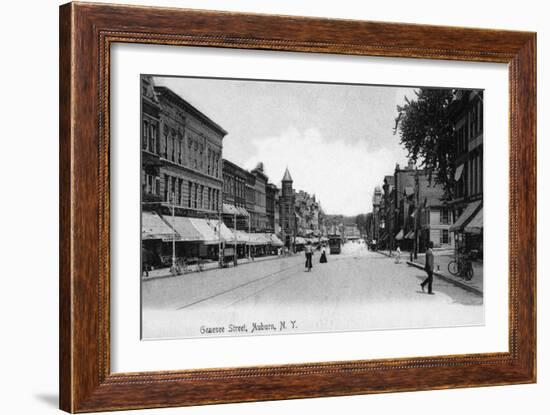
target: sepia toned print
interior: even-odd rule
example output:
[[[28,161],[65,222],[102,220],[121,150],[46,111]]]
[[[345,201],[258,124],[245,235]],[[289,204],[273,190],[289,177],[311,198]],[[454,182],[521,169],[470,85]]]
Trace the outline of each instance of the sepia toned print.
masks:
[[[231,336],[484,325],[483,292],[483,90],[178,77],[141,75],[141,181],[142,339]]]

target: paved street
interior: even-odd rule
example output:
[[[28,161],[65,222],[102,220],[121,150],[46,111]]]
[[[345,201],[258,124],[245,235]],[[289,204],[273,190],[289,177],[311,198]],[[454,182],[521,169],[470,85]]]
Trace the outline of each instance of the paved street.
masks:
[[[210,270],[176,277],[146,280],[142,284],[143,324],[143,338],[201,337],[215,335],[248,335],[329,331],[371,330],[376,329],[437,327],[483,324],[484,315],[482,298],[434,277],[434,296],[422,293],[419,284],[425,276],[424,272],[404,263],[395,265],[394,260],[381,254],[368,251],[364,244],[346,243],[341,255],[329,255],[327,264],[319,264],[319,253],[315,252],[312,272],[305,272],[303,253],[290,257],[242,265],[235,268]]]

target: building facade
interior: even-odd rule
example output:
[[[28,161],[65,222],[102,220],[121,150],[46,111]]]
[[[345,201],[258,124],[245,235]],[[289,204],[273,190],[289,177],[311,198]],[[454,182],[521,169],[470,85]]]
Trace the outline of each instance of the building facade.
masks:
[[[166,87],[154,87],[161,106],[160,119],[160,134],[158,142],[159,154],[161,164],[160,171],[160,193],[162,200],[163,213],[168,213],[173,203],[176,208],[177,215],[183,216],[216,218],[221,212],[222,204],[222,157],[223,137],[227,134],[225,130],[182,98]]]
[[[297,235],[308,237],[314,236],[316,237],[321,235],[322,217],[323,213],[320,204],[316,199],[315,195],[311,195],[307,192],[301,190],[295,193],[295,210],[297,221]]]
[[[414,192],[415,180],[415,167],[413,162],[409,161],[408,165],[402,169],[397,163],[394,172],[394,182],[395,186],[394,203],[395,218],[394,219],[394,229],[395,233],[404,237],[410,230],[411,220],[410,216],[413,212],[411,208],[410,199]]]
[[[468,250],[476,250],[482,253],[483,249],[483,90],[457,90],[454,97],[452,117],[455,133],[456,161],[454,199],[449,203],[455,218],[455,222],[451,228],[458,247]]]
[[[449,229],[453,222],[452,218],[452,214],[447,202],[444,199],[444,190],[442,186],[434,182],[434,179],[429,177],[429,173],[423,170],[419,172],[416,183],[418,195],[419,207],[417,211],[419,215],[419,225],[418,248],[420,252],[424,252],[427,248],[429,242],[433,242],[434,248],[449,249],[454,248],[454,242]]]
[[[286,247],[289,249],[293,249],[296,235],[296,224],[295,201],[295,196],[293,186],[293,180],[287,167],[282,180],[280,203],[280,215],[281,239]]]
[[[222,203],[222,217],[225,224],[231,229],[244,230],[248,230],[250,216],[246,208],[246,184],[248,172],[244,169],[233,163],[223,158],[223,165],[222,172],[223,180]]]
[[[266,228],[267,232],[278,234],[280,233],[279,214],[279,190],[275,184],[268,183],[266,187],[266,208],[267,224]]]
[[[141,167],[141,197],[145,208],[150,209],[154,203],[159,203],[162,201],[161,174],[160,169],[161,165],[160,158],[160,151],[159,134],[161,122],[161,106],[158,98],[155,92],[153,80],[151,76],[142,76],[141,81],[141,100],[142,110],[141,115],[142,119],[141,132],[142,137],[141,156],[142,160]]]
[[[263,163],[260,162],[250,173],[254,176],[254,208],[253,213],[251,216],[252,227],[255,232],[265,232],[268,226],[267,221],[267,214],[266,189],[268,181],[268,178],[264,171]]]
[[[381,221],[380,212],[380,208],[383,200],[382,195],[382,191],[380,186],[376,186],[374,190],[372,201],[372,223],[371,221],[372,227],[372,237],[371,242],[373,241],[378,242],[380,235]]]

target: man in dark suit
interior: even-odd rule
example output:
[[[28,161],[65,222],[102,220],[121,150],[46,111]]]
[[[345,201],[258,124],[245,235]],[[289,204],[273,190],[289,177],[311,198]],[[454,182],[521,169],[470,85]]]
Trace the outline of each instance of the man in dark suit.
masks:
[[[426,252],[425,259],[425,268],[424,268],[427,273],[427,277],[421,284],[422,291],[424,292],[424,288],[427,283],[428,287],[428,294],[434,294],[432,291],[433,278],[434,260],[433,249],[432,251],[433,246],[433,242],[429,240],[428,244],[428,248]]]

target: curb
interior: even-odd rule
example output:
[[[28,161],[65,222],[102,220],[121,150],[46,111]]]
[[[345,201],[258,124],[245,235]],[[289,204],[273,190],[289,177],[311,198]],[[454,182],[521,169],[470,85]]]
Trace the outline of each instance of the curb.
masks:
[[[437,271],[433,271],[433,275],[437,276],[442,279],[454,285],[464,289],[471,292],[475,294],[483,297],[483,291],[476,288],[468,285],[462,282],[449,277]],[[410,261],[406,261],[407,264],[423,270],[424,266],[420,264]]]
[[[182,277],[186,275],[192,274],[196,274],[202,272],[208,272],[206,271],[221,269],[219,266],[214,266],[216,267],[207,268],[200,271],[196,270],[190,271],[180,275],[173,275],[170,273],[162,275],[153,276],[145,277],[141,276],[141,281],[149,281],[157,279],[161,279],[175,277]],[[281,258],[277,256],[272,258],[261,259],[257,261],[248,261],[243,263],[239,263],[238,266],[248,265],[248,264],[265,262],[270,261]]]

